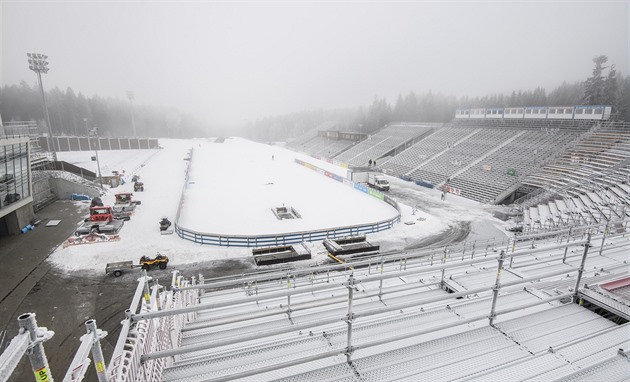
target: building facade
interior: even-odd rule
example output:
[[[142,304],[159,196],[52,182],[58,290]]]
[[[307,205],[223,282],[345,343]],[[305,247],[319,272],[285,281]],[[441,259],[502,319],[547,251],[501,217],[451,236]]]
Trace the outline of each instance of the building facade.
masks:
[[[32,183],[30,160],[30,144],[28,136],[6,136],[0,135],[0,235],[16,234],[34,219]]]

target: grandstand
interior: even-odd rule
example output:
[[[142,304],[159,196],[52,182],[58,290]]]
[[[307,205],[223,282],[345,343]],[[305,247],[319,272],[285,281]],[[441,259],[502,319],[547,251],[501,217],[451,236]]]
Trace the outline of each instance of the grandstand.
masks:
[[[624,297],[630,282],[625,254],[630,239],[622,233],[606,237],[602,225],[552,233],[552,239],[533,236],[514,241],[485,243],[470,243],[450,251],[436,248],[390,254],[386,257],[366,258],[349,264],[252,274],[236,278],[190,280],[174,274],[170,292],[155,286],[149,300],[132,306],[107,373],[113,381],[141,374],[151,380],[174,381],[280,380],[285,381],[318,380],[372,381],[403,380],[586,380],[593,377],[603,380],[627,380],[630,365],[628,361],[630,302]],[[138,294],[143,293],[144,280],[139,281]]]
[[[365,139],[365,134],[357,132],[350,132],[340,131],[340,125],[335,122],[325,122],[302,136],[292,141],[288,146],[294,150],[306,153],[313,156],[326,158],[330,159],[336,156],[355,144],[359,141]]]
[[[610,114],[609,107],[591,106],[562,107],[564,113],[560,117],[554,108],[530,108],[510,110],[506,117],[495,109],[479,109],[474,113],[459,110],[452,122],[442,127],[425,124],[390,124],[369,138],[334,156],[337,146],[328,146],[324,138],[314,141],[312,155],[329,157],[333,156],[337,162],[357,166],[366,164],[371,160],[378,160],[377,168],[388,174],[429,186],[445,186],[447,190],[469,199],[485,203],[499,203],[521,197],[515,204],[521,206],[523,229],[534,231],[607,221],[615,217],[629,216],[630,207],[628,190],[630,182],[630,127],[628,123],[606,121]],[[585,119],[583,110],[591,110],[595,118]]]
[[[538,187],[537,191],[517,201],[523,210],[523,225],[525,230],[531,231],[594,222],[607,222],[613,219],[630,216],[630,126],[626,123],[608,123],[590,131],[569,147],[556,159],[542,168],[538,173],[529,176],[522,182],[527,185]]]
[[[360,142],[341,154],[335,157],[337,161],[349,164],[351,166],[364,166],[368,165],[369,161],[375,161],[395,153],[397,149],[404,148],[415,140],[421,139],[433,132],[437,125],[427,123],[423,124],[413,123],[393,123],[386,126],[364,141]]]
[[[532,129],[504,129],[508,134],[512,134],[514,138],[507,141],[496,150],[490,154],[478,159],[473,166],[451,178],[450,185],[462,191],[460,195],[477,201],[490,202],[499,202],[506,193],[511,193],[519,186],[524,174],[535,174],[542,163],[547,159],[562,151],[563,147],[576,139],[580,135],[580,130],[569,129],[565,130],[555,129],[550,130],[536,128]]]

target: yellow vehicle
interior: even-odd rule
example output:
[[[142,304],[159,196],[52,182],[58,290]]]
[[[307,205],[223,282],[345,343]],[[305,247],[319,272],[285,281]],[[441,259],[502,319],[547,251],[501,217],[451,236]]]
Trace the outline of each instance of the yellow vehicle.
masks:
[[[166,269],[169,259],[167,256],[158,253],[156,257],[152,258],[146,256],[142,256],[140,260],[140,264],[144,270],[148,270],[154,266],[158,266],[161,269]]]

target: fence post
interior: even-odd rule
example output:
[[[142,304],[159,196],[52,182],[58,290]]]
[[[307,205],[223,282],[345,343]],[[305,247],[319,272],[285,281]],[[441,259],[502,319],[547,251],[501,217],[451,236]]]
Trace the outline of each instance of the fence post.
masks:
[[[55,333],[51,331],[45,331],[46,328],[38,328],[34,313],[28,313],[18,316],[18,322],[21,333],[25,332],[29,332],[30,338],[29,350],[26,351],[29,358],[33,372],[37,381],[51,381],[53,380],[47,359],[44,351],[43,342],[51,338]]]
[[[107,382],[108,380],[106,375],[105,360],[102,351],[100,343],[100,339],[105,337],[108,333],[97,328],[95,319],[91,319],[85,322],[88,335],[92,334],[92,344],[91,349],[92,357],[94,362],[97,375],[99,382]]]
[[[577,299],[578,295],[578,290],[581,280],[583,273],[584,267],[588,252],[588,251],[590,244],[591,236],[590,232],[587,236],[587,241],[584,245],[584,250],[580,266],[578,270],[578,274],[574,290],[574,301]]]
[[[353,273],[351,273],[348,282],[348,312],[346,317],[344,318],[347,323],[347,345],[346,352],[347,362],[351,363],[352,359],[351,358],[353,350],[352,349],[352,332],[353,316],[352,309],[354,286],[354,280]]]
[[[493,287],[493,297],[490,315],[489,316],[489,325],[492,326],[494,321],[499,290],[500,288],[500,280],[501,272],[503,268],[503,264],[505,257],[505,252],[502,250],[498,259],[498,265],[495,283]]]

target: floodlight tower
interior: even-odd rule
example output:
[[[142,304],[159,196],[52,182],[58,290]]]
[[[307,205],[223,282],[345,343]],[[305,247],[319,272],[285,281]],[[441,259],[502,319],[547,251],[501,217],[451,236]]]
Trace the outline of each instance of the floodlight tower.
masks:
[[[133,136],[135,138],[137,137],[133,109],[133,101],[135,97],[134,96],[134,92],[132,91],[127,91],[127,98],[129,99],[130,103],[130,110],[132,126]]]
[[[28,61],[29,65],[29,69],[34,71],[37,75],[43,104],[44,111],[48,127],[51,145],[50,143],[49,147],[52,151],[54,161],[57,162],[57,155],[55,147],[51,124],[44,91],[42,82],[41,73],[47,73],[49,69],[48,66],[47,56],[43,54],[37,53],[27,53]]]
[[[98,127],[95,126],[92,130],[89,131],[88,140],[90,139],[90,136],[95,136],[97,141],[97,143],[95,146],[95,154],[97,163],[98,175],[99,178],[101,191],[103,191],[103,184],[101,172],[100,163],[98,153],[98,148],[100,145],[100,139],[98,133]]]

